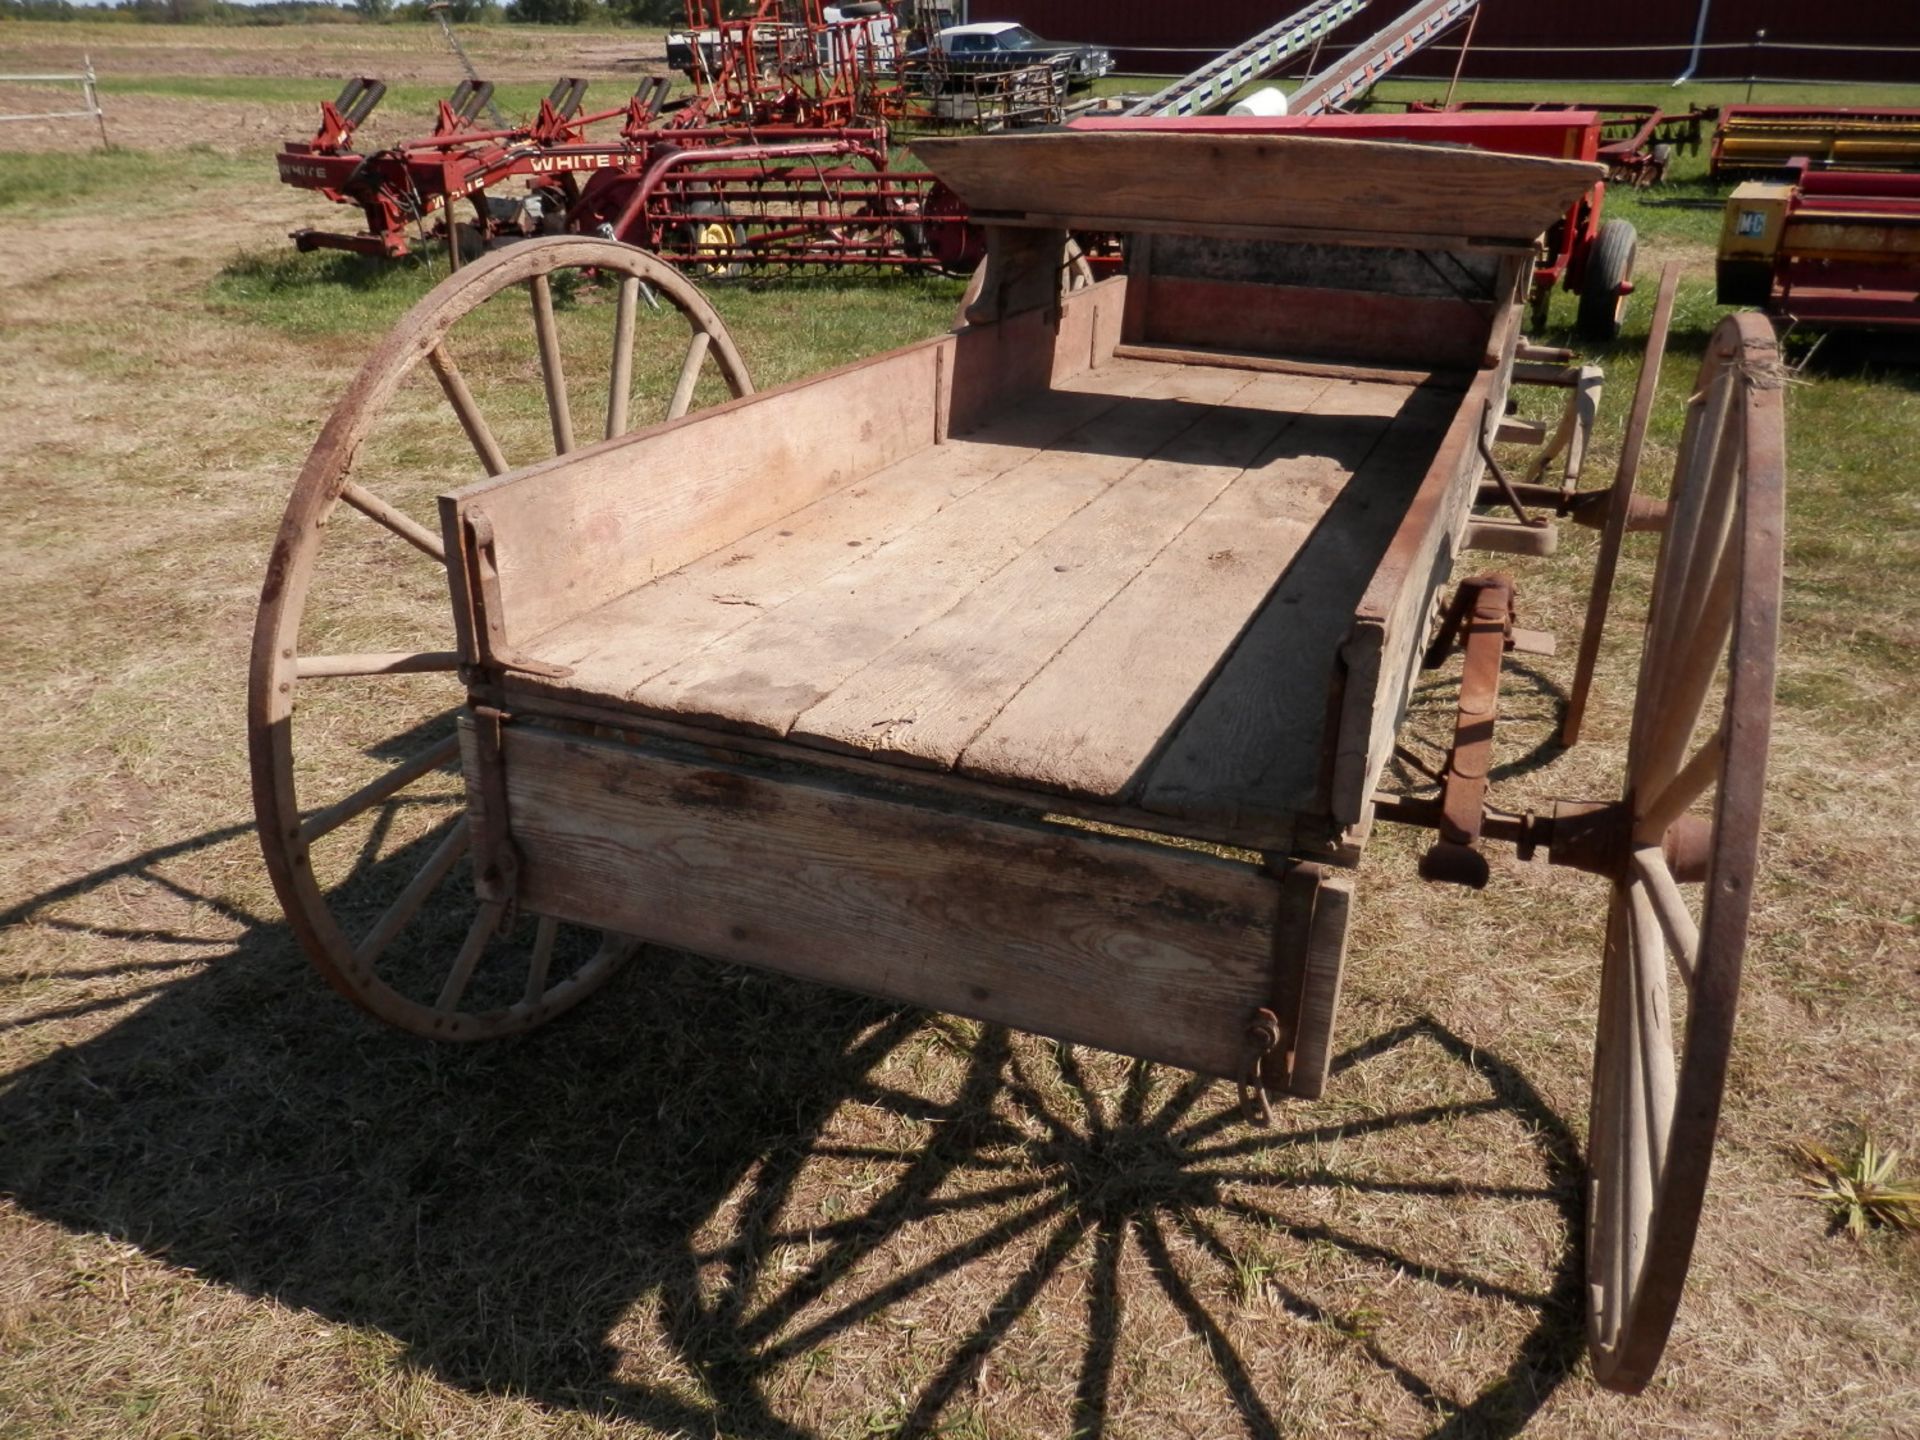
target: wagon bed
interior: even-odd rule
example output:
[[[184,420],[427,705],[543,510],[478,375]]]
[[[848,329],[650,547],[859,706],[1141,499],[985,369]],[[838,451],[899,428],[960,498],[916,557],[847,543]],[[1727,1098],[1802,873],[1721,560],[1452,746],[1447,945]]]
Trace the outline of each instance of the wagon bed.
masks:
[[[1165,359],[1102,357],[1102,364],[993,411],[964,433],[910,453],[538,634],[524,649],[572,672],[561,678],[514,676],[513,689],[1093,802],[1145,829],[1176,822],[1209,838],[1257,847],[1290,844],[1296,818],[1329,813],[1328,696],[1357,613],[1384,620],[1416,557],[1432,558],[1431,516],[1453,476],[1422,489],[1466,386],[1449,375],[1417,383],[1289,373]],[[735,431],[782,401],[772,396],[741,414],[700,420],[675,448],[735,447]],[[525,482],[529,506],[545,504],[533,479],[468,492],[502,530],[507,491]],[[868,366],[845,375],[846,389],[874,387]],[[672,463],[635,455],[620,462],[648,469]],[[554,576],[548,559],[529,555],[526,567]],[[908,398],[887,380],[880,405]]]
[[[953,172],[995,215],[981,292],[954,333],[479,482],[441,498],[441,529],[476,713],[464,732],[477,866],[535,912],[1231,1077],[1248,1071],[1247,1016],[1272,1005],[1288,1018],[1275,1083],[1307,1095],[1324,1084],[1353,864],[1474,499],[1486,433],[1504,407],[1532,229],[1591,176],[1583,165],[1485,156],[1443,162],[1463,180],[1521,177],[1472,218],[1513,228],[1508,239],[1437,237],[1434,176],[1397,147],[1369,147],[1426,178],[1396,203],[1322,207],[1249,241],[1245,225],[1156,219],[1165,190],[1087,196],[1136,217],[1128,274],[1066,293],[1060,283],[1067,236],[1050,218],[1005,214],[1039,167],[1062,162],[1050,198],[1070,199],[1114,136],[962,146]],[[1168,186],[1206,190],[1223,154],[1281,190],[1235,196],[1241,213],[1309,184],[1322,201],[1350,145],[1147,135]],[[1365,211],[1374,231],[1340,228]]]

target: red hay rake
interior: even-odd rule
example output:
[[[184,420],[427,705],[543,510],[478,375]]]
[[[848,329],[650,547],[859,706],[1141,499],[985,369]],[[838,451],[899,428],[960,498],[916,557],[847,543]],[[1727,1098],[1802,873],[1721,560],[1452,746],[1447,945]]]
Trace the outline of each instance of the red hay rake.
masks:
[[[356,78],[323,111],[313,139],[285,144],[277,158],[281,181],[360,208],[367,228],[357,233],[302,228],[291,237],[301,251],[326,248],[396,259],[437,241],[457,267],[497,239],[574,232],[635,243],[710,280],[763,266],[854,265],[970,271],[984,250],[961,205],[926,172],[892,169],[888,122],[901,113],[900,63],[905,40],[890,3],[868,6],[856,17],[827,21],[818,0],[761,0],[748,18],[725,18],[721,0],[686,0],[696,57],[694,94],[682,103],[669,101],[670,80],[649,76],[619,108],[584,112],[586,80],[560,79],[528,125],[487,129],[476,123],[493,98],[491,83],[466,79],[440,104],[432,133],[369,154],[354,148],[353,139],[386,92],[378,79]]]

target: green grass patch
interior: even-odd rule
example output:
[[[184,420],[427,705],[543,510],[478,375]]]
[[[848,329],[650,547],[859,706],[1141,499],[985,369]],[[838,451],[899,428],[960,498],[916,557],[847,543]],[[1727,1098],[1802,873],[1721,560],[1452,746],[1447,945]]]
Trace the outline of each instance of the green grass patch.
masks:
[[[237,256],[211,281],[209,299],[219,311],[299,338],[377,332],[387,329],[445,272],[445,266],[414,260],[395,262],[335,251],[248,251]]]
[[[741,344],[758,386],[777,384],[938,332],[951,324],[964,283],[941,276],[843,273],[769,279],[750,277],[705,289]],[[297,338],[381,334],[448,272],[438,256],[393,262],[339,252],[246,251],[234,258],[209,283],[209,301],[223,314]]]
[[[125,201],[140,194],[258,176],[259,160],[222,154],[205,145],[191,145],[178,150],[153,152],[116,148],[75,152],[0,153],[0,211],[30,207],[43,215],[80,208],[90,201]]]

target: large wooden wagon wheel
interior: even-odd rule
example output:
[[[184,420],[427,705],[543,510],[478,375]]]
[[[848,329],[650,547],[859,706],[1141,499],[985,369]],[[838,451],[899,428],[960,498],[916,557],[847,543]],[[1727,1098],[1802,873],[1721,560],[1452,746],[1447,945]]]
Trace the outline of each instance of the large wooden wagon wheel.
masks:
[[[691,284],[654,256],[607,239],[559,237],[516,244],[455,273],[421,300],[365,362],[308,456],[291,495],[272,553],[256,622],[247,709],[256,818],[268,869],[292,928],[318,970],[338,989],[381,1019],[417,1033],[463,1041],[517,1033],[553,1017],[606,980],[632,945],[477,901],[462,864],[468,841],[453,715],[462,702],[435,494],[752,389],[744,363],[719,317]]]
[[[1687,418],[1656,572],[1630,739],[1625,792],[1625,853],[1611,856],[1613,883],[1605,943],[1590,1133],[1587,1251],[1589,1349],[1597,1377],[1610,1388],[1634,1392],[1648,1381],[1666,1344],[1694,1247],[1728,1063],[1758,851],[1781,591],[1784,496],[1783,406],[1774,336],[1763,316],[1729,316],[1711,338]]]

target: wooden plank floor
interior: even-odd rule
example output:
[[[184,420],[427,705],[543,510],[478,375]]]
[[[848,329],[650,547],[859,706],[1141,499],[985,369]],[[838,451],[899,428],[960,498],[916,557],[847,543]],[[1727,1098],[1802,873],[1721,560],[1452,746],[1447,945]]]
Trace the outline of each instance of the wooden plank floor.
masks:
[[[1118,360],[996,416],[988,426],[902,461],[537,638],[530,650],[575,672],[541,687],[661,717],[1176,816],[1205,815],[1214,828],[1260,830],[1313,804],[1333,661],[1355,606],[1436,450],[1458,394],[1406,385],[1140,360]]]

